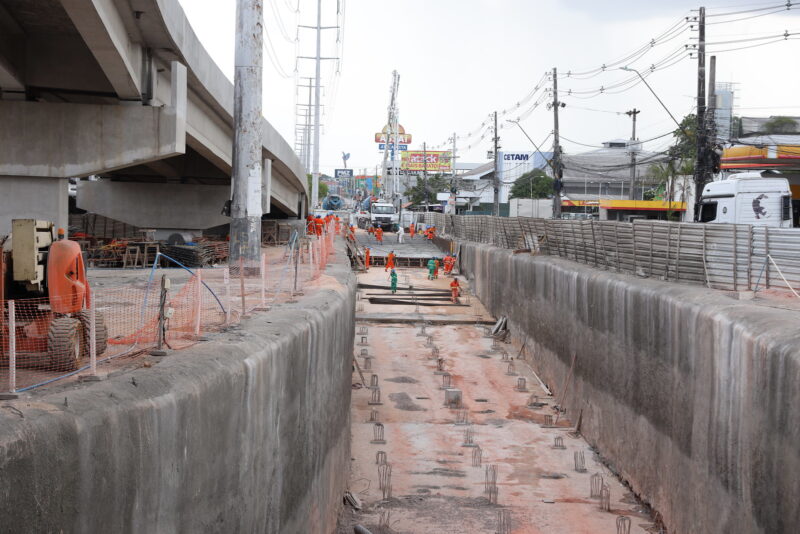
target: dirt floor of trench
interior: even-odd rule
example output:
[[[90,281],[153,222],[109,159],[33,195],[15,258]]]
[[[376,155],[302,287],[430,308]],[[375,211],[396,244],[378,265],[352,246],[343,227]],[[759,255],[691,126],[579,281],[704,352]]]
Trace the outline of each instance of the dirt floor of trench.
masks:
[[[364,380],[357,370],[353,375],[351,476],[348,489],[362,502],[361,511],[345,504],[337,532],[352,533],[354,525],[361,524],[372,532],[435,533],[593,534],[623,532],[630,519],[630,533],[656,532],[648,509],[601,463],[598,455],[573,429],[573,422],[557,415],[552,406],[557,401],[543,390],[529,366],[516,358],[520,348],[486,337],[486,327],[476,324],[446,324],[448,318],[490,319],[461,277],[465,292],[458,306],[446,306],[441,294],[424,289],[448,290],[451,279],[442,275],[431,282],[425,269],[399,269],[398,299],[408,301],[410,294],[429,297],[414,304],[370,304],[369,298],[389,296],[387,274],[381,266],[359,275],[359,284],[380,285],[388,289],[361,288],[357,311],[356,356]],[[608,511],[601,509],[601,500],[591,495],[592,475],[599,475],[609,491]],[[445,390],[448,385],[462,392],[462,410],[445,407]],[[496,498],[486,481],[496,469]],[[383,425],[384,443],[377,441],[375,419]],[[371,322],[365,318],[394,316],[396,322]],[[576,471],[576,455],[585,462],[585,471]],[[435,318],[425,329],[421,336],[421,320]],[[438,358],[443,358],[442,370],[437,372]],[[379,396],[370,385],[378,383]],[[524,391],[517,390],[524,378]],[[417,306],[424,301],[435,306]],[[540,406],[528,406],[537,399]]]

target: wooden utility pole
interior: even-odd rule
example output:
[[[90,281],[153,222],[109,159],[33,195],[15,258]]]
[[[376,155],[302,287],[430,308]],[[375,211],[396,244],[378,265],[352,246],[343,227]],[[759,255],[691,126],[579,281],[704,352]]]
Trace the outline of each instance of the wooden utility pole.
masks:
[[[230,261],[251,264],[260,261],[263,163],[262,104],[263,36],[263,0],[238,0],[237,7],[235,59],[234,120],[233,162],[230,238]]]
[[[498,127],[497,112],[494,112],[494,139],[493,137],[494,145],[494,171],[493,188],[494,192],[493,201],[493,216],[498,217],[500,214],[499,208],[500,200],[500,187],[499,164],[498,154],[499,146],[499,136]]]
[[[552,106],[554,114],[554,147],[553,160],[554,180],[553,203],[553,218],[561,218],[561,202],[560,193],[562,188],[563,170],[559,133],[559,120],[558,111],[561,104],[558,100],[558,79],[557,68],[553,67],[553,101]]]
[[[642,111],[635,109],[626,112],[626,114],[632,118],[632,131],[631,142],[629,146],[630,150],[631,165],[630,174],[630,183],[629,200],[635,200],[636,165],[636,117]]]

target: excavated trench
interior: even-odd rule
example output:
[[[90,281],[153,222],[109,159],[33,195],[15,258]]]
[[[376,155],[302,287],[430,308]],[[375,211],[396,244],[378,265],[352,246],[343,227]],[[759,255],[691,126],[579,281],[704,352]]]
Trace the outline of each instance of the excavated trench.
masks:
[[[599,450],[636,495],[659,511],[670,533],[790,533],[800,525],[800,446],[800,334],[797,311],[759,306],[702,287],[661,282],[601,271],[556,258],[523,255],[484,245],[458,242],[461,271],[490,313],[507,317],[512,336],[527,347],[525,359],[561,401],[568,417],[580,425],[580,433]]]

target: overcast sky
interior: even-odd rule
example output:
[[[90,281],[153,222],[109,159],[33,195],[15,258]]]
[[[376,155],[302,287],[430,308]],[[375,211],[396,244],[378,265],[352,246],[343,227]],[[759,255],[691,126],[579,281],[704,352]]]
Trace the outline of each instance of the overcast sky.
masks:
[[[545,72],[557,67],[560,73],[590,71],[625,57],[671,28],[668,38],[629,64],[643,72],[664,58],[666,67],[646,78],[676,118],[694,110],[697,62],[679,49],[688,43],[696,43],[697,32],[678,22],[686,16],[696,16],[696,5],[682,0],[406,0],[402,2],[379,0],[339,0],[345,7],[342,60],[337,78],[333,61],[324,63],[325,109],[320,171],[329,174],[341,165],[341,151],[351,152],[350,167],[374,169],[382,160],[373,136],[386,122],[392,70],[400,72],[399,121],[413,137],[412,147],[441,145],[454,133],[458,134],[459,161],[485,162],[492,136],[465,138],[495,110],[511,109],[501,117],[501,146],[508,151],[532,151],[531,144],[508,119],[519,116],[534,104],[541,92],[517,109],[514,105],[530,93]],[[800,114],[800,72],[797,61],[800,51],[800,9],[775,13],[779,1],[722,0],[708,5],[707,39],[718,52],[716,80],[737,83],[736,105],[740,115]],[[670,117],[643,83],[618,94],[578,94],[629,79],[636,74],[610,68],[587,79],[559,79],[559,93],[566,105],[559,117],[565,152],[582,152],[604,141],[631,136],[631,120],[622,111],[639,108],[637,138],[648,139],[675,129]],[[295,25],[315,23],[316,1],[300,0],[300,15],[293,12],[298,0],[265,0],[265,27],[277,66],[265,55],[265,117],[294,145],[295,109]],[[233,78],[235,0],[180,0],[197,35],[225,73]],[[521,124],[537,144],[546,139],[543,149],[552,143],[553,114],[542,104],[524,115]],[[337,25],[337,0],[323,0],[323,25]],[[313,54],[314,32],[300,29],[299,55]],[[794,38],[753,48],[732,50],[774,41],[767,39],[728,43],[783,34],[785,30],[799,32]],[[337,55],[336,30],[326,31],[323,55]],[[670,137],[647,143],[646,148],[657,150],[668,146]],[[312,62],[300,61],[300,76],[312,76]],[[761,10],[724,16],[727,12]]]

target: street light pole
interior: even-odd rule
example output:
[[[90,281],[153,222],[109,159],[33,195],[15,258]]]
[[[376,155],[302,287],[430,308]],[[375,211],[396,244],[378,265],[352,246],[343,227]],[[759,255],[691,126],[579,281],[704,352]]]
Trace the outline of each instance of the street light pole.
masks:
[[[635,72],[657,100],[669,115],[673,121],[684,133],[684,134],[688,136],[688,133],[676,119],[660,98],[658,96],[639,71],[633,68],[629,67],[620,67],[620,70],[627,71]]]

